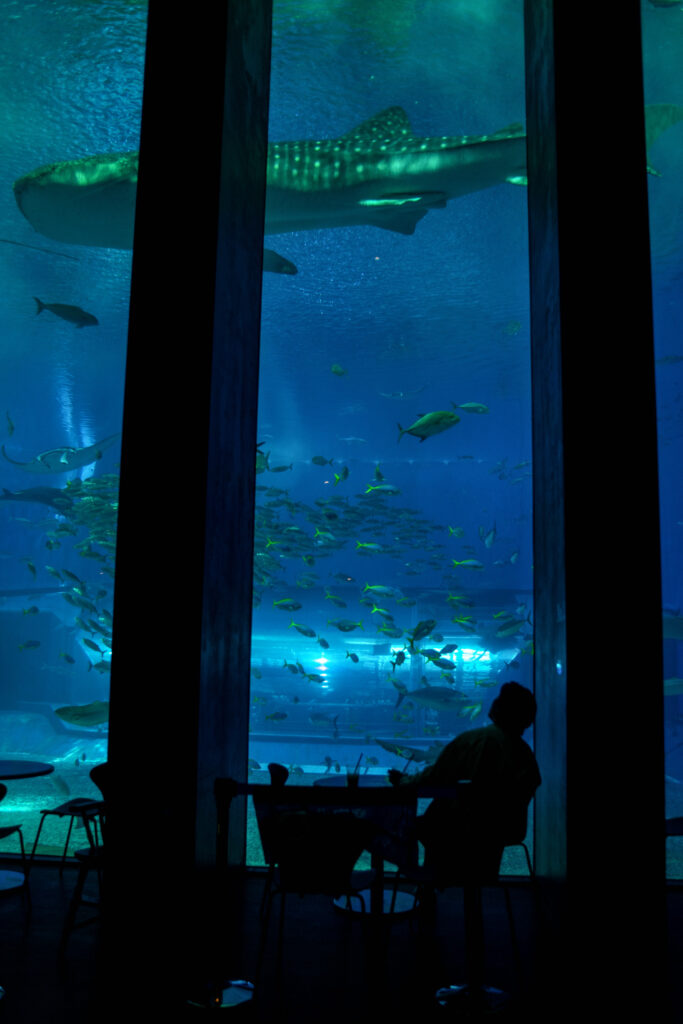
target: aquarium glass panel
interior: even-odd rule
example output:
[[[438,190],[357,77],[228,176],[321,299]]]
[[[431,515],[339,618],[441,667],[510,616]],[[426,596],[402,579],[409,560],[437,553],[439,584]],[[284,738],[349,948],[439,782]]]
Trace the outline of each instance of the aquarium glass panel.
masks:
[[[0,0],[0,121],[2,135],[0,217],[0,272],[4,297],[0,314],[2,344],[0,546],[2,573],[0,612],[0,757],[28,758],[53,764],[54,774],[8,783],[9,792],[0,809],[0,823],[21,820],[28,843],[32,845],[41,809],[57,806],[69,797],[98,796],[88,771],[107,757],[107,727],[120,445],[132,243],[147,5],[128,0],[22,3]],[[47,818],[37,852],[62,852],[67,829],[66,819]],[[83,845],[83,831],[73,830],[73,845]]]
[[[261,781],[270,760],[286,764],[294,782],[358,770],[383,776],[390,766],[418,771],[461,731],[487,724],[490,703],[504,680],[533,684],[530,378],[524,113],[523,4],[501,0],[335,0],[275,0],[274,11],[258,435],[249,779]]]
[[[648,181],[655,347],[662,568],[666,817],[683,816],[683,510],[681,506],[681,465],[683,458],[683,297],[680,286],[683,278],[683,192],[681,174],[683,163],[683,71],[680,58],[683,42],[683,15],[681,5],[651,1],[642,5],[643,58],[648,150]],[[667,839],[667,877],[683,879],[683,838]]]

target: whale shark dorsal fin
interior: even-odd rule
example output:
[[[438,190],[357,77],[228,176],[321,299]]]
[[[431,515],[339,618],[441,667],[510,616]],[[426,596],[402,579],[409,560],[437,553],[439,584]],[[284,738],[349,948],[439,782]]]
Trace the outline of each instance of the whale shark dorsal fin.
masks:
[[[365,121],[340,137],[346,142],[356,142],[365,146],[383,146],[389,149],[399,148],[415,138],[408,116],[403,108],[399,106],[393,106],[384,110]]]

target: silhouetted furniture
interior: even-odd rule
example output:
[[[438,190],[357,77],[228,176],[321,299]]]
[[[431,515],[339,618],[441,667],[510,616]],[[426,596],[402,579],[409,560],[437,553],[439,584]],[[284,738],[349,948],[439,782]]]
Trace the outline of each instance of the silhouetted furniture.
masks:
[[[325,895],[359,901],[362,909],[369,909],[359,895],[372,884],[373,872],[354,872],[353,867],[363,849],[370,849],[377,830],[373,824],[353,812],[384,804],[416,806],[416,795],[385,786],[378,788],[299,786],[284,787],[287,770],[275,765],[278,770],[270,773],[275,783],[270,785],[239,783],[231,779],[216,779],[215,786],[218,817],[217,860],[219,866],[226,866],[231,802],[238,796],[252,796],[268,871],[262,906],[262,919],[255,979],[260,977],[265,951],[269,919],[274,897],[279,894],[281,900],[277,957],[279,973],[281,968],[286,895]]]
[[[399,803],[390,803],[385,801],[354,809],[355,813],[364,818],[374,829],[369,835],[369,851],[371,855],[371,865],[374,875],[371,889],[359,893],[365,900],[369,899],[373,914],[398,914],[415,909],[415,900],[400,892],[394,884],[387,888],[384,883],[384,861],[396,865],[400,871],[413,872],[418,868],[418,847],[415,831],[417,804],[417,794],[412,799]],[[358,777],[358,786],[364,790],[369,787],[384,791],[391,789],[385,776],[364,774]],[[347,783],[344,776],[327,775],[316,780],[314,787],[345,787]],[[336,905],[341,908],[341,901],[337,900]]]
[[[76,883],[67,910],[58,952],[60,957],[64,955],[71,933],[78,928],[84,927],[98,920],[99,913],[84,920],[77,921],[78,912],[82,906],[99,907],[103,891],[103,871],[105,860],[106,820],[106,801],[108,773],[108,764],[106,762],[93,768],[90,773],[90,777],[100,790],[104,799],[98,802],[98,808],[95,816],[99,825],[99,829],[91,828],[91,820],[84,821],[89,846],[75,851],[74,855],[79,865]],[[99,901],[84,898],[83,894],[88,875],[94,869],[97,873],[99,888]]]
[[[0,779],[7,780],[15,780],[43,776],[54,772],[54,767],[51,763],[18,759],[0,759]],[[28,876],[23,839],[23,834],[19,831],[23,869],[22,873],[4,870],[0,871],[0,891],[25,886]],[[3,799],[7,792],[7,788],[3,786]],[[17,826],[12,826],[11,831],[16,831]]]
[[[32,865],[42,829],[47,817],[52,816],[61,818],[68,817],[69,823],[60,864],[60,876],[62,872],[68,853],[68,846],[72,831],[75,822],[80,822],[85,829],[89,847],[99,845],[100,816],[104,808],[104,800],[98,799],[77,797],[69,800],[54,808],[45,809],[41,810],[41,818],[32,849],[29,864],[29,871]],[[97,777],[104,766],[100,765],[94,767],[89,774],[92,781],[97,785]]]
[[[22,862],[23,874],[23,885],[27,884],[28,877],[27,862],[25,853],[25,849],[21,823],[0,827],[0,841],[12,835],[17,835],[19,839]],[[0,802],[5,799],[8,791],[7,786],[0,782]],[[17,874],[13,872],[10,874]]]
[[[503,888],[514,956],[518,972],[521,973],[521,963],[509,892],[505,879],[498,876],[503,851],[506,846],[523,845],[531,878],[535,884],[535,876],[528,849],[525,843],[528,807],[523,807],[516,813],[512,832],[506,835],[487,829],[483,841],[476,835],[471,853],[464,857],[452,874],[441,864],[437,871],[422,867],[416,876],[418,887],[418,900],[429,905],[433,900],[436,892],[452,887],[463,888],[465,940],[465,983],[443,987],[436,992],[436,999],[442,1005],[454,1004],[467,1016],[497,1012],[507,1000],[507,994],[484,984],[484,968],[485,952],[482,890],[484,886],[499,886]],[[476,800],[476,792],[465,779],[458,786],[458,799],[467,801]],[[430,788],[419,789],[420,797],[435,796],[439,794]]]

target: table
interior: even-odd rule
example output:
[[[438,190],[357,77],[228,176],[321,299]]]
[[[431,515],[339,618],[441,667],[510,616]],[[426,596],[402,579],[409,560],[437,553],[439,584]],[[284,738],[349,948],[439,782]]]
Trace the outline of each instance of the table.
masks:
[[[44,776],[50,774],[54,771],[54,765],[45,762],[22,759],[10,759],[0,758],[0,780],[16,780]],[[24,873],[6,870],[0,870],[0,892],[21,887],[25,882]]]
[[[377,824],[381,830],[370,846],[371,865],[375,873],[374,882],[369,892],[365,890],[360,891],[364,901],[369,897],[371,914],[399,914],[412,911],[415,907],[415,898],[411,894],[384,887],[384,860],[411,869],[417,868],[418,858],[417,840],[415,834],[417,796],[413,802],[402,804],[391,803],[360,807],[353,811]],[[360,788],[381,787],[392,793],[396,790],[386,781],[386,776],[365,774],[357,776]],[[322,777],[314,782],[314,786],[347,787],[346,776],[336,775]],[[334,901],[338,909],[349,910],[344,897]],[[348,787],[350,794],[353,787]]]

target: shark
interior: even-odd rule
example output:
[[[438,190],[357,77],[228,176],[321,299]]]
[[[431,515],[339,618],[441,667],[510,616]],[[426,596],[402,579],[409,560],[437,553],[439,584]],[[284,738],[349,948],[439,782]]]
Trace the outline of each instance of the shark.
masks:
[[[81,448],[61,447],[42,452],[26,463],[12,459],[7,453],[4,444],[0,447],[3,457],[9,462],[27,472],[42,474],[66,472],[89,465],[103,457],[103,452],[114,444],[121,436],[117,433],[106,438],[95,444]]]
[[[31,502],[42,504],[61,510],[70,509],[73,505],[73,499],[64,490],[48,487],[35,487],[13,492],[3,487],[0,501]]]
[[[268,143],[265,236],[325,228],[368,226],[412,236],[420,220],[433,210],[444,209],[451,200],[502,184],[526,185],[526,135],[522,124],[513,124],[489,134],[427,137],[417,136],[404,109],[396,105],[377,113],[338,138]],[[13,190],[20,211],[38,233],[54,240],[78,245],[123,249],[132,249],[138,169],[138,152],[98,154],[39,167],[14,181]],[[646,107],[647,148],[664,130],[683,118],[683,106],[657,104]],[[291,275],[297,273],[296,265],[269,248],[264,252],[264,269]]]

